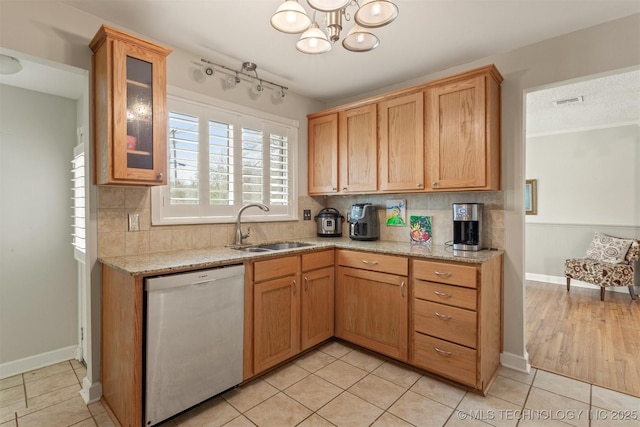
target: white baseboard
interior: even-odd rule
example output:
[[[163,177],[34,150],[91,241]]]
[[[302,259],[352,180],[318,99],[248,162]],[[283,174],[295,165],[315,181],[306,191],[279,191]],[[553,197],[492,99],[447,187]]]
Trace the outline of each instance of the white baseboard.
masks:
[[[74,345],[40,354],[13,361],[0,364],[0,379],[6,378],[36,369],[76,358],[78,351],[78,346]]]
[[[543,282],[561,285],[566,286],[566,279],[563,275],[562,277],[545,275],[531,273],[525,273],[525,280]],[[570,286],[584,288],[595,289],[599,290],[601,286],[599,286],[573,279],[572,278]],[[612,286],[607,288],[607,291],[611,291],[623,293],[628,293],[628,286]]]
[[[528,355],[523,356],[510,353],[503,352],[500,356],[500,361],[502,366],[518,371],[526,373],[530,373],[531,367],[528,360]]]
[[[102,387],[100,382],[92,383],[87,377],[83,377],[82,388],[79,392],[86,405],[98,401],[102,396]]]

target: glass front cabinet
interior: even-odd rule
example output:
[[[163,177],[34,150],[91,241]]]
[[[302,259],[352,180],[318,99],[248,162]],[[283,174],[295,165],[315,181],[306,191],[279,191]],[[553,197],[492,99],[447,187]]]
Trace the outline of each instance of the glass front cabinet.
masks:
[[[94,53],[92,59],[92,76],[95,171],[96,184],[127,185],[140,185],[145,186],[166,184],[167,111],[166,106],[166,58],[171,50],[159,45],[122,32],[103,24],[89,46]]]

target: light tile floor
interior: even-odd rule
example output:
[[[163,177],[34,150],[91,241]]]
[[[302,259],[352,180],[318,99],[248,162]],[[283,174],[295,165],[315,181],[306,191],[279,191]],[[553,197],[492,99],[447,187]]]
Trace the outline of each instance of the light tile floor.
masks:
[[[205,426],[249,427],[254,426],[288,427],[357,426],[527,426],[640,426],[640,398],[623,394],[536,369],[527,374],[503,368],[486,397],[440,381],[338,342],[331,342],[245,385],[223,393],[161,424],[162,427]],[[0,427],[109,426],[113,425],[100,402],[85,406],[78,393],[85,369],[78,361],[71,360],[0,381]]]

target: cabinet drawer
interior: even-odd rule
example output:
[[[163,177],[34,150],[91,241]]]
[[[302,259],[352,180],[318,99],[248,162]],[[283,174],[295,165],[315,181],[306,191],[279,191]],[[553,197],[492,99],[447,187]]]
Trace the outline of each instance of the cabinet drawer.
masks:
[[[454,344],[421,334],[417,332],[413,334],[414,344],[414,351],[412,357],[412,363],[417,366],[438,374],[471,386],[476,387],[476,350],[471,349]]]
[[[477,304],[477,293],[475,289],[461,287],[419,280],[414,280],[414,297],[416,298],[472,310],[476,310]]]
[[[404,276],[408,276],[408,259],[403,257],[385,255],[374,253],[343,250],[338,250],[338,264],[341,265],[361,269],[382,272]]]
[[[254,264],[254,282],[258,282],[270,279],[284,276],[297,274],[298,270],[298,256],[289,256],[280,258],[261,261],[256,261]]]
[[[428,261],[418,260],[413,260],[413,273],[415,278],[437,282],[451,284],[473,288],[476,288],[476,267],[471,265],[454,264],[448,263]]]
[[[421,300],[417,299],[414,302],[414,327],[415,331],[423,333],[472,348],[476,347],[477,326],[476,319],[476,312]]]
[[[334,250],[325,250],[327,251],[322,251],[305,254],[302,255],[302,271],[308,271],[324,267],[334,266]]]

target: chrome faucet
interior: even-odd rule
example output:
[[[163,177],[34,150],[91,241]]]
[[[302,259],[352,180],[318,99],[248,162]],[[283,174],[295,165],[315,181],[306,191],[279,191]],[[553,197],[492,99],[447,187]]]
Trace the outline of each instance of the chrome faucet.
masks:
[[[241,216],[244,210],[251,207],[257,207],[261,209],[266,212],[270,210],[266,205],[259,203],[252,203],[244,206],[240,209],[237,215],[236,223],[235,240],[234,245],[242,245],[242,240],[250,236],[250,226],[248,229],[247,233],[242,233],[241,226]]]

